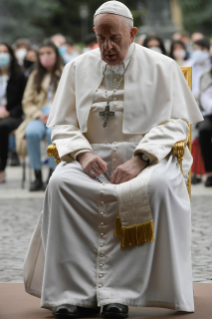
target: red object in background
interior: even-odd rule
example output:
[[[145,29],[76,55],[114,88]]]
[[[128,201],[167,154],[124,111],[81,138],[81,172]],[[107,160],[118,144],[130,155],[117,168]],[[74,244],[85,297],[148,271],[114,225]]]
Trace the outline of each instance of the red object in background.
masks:
[[[192,174],[199,175],[204,175],[205,173],[205,168],[204,161],[201,154],[201,150],[198,137],[197,137],[193,140],[192,145],[192,150],[193,162],[191,170]]]
[[[91,49],[93,50],[98,48],[99,46],[97,42],[95,45],[93,45]]]

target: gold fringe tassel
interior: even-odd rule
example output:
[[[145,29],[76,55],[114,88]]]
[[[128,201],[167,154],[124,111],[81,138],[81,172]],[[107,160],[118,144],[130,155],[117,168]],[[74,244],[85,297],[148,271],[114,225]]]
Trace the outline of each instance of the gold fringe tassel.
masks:
[[[140,224],[121,228],[121,220],[119,216],[117,216],[115,226],[115,232],[114,232],[116,237],[121,237],[121,248],[131,247],[145,243],[154,241],[154,224],[152,220]]]
[[[114,233],[115,237],[121,237],[122,228],[121,225],[121,220],[119,216],[118,217],[117,215],[115,224]]]

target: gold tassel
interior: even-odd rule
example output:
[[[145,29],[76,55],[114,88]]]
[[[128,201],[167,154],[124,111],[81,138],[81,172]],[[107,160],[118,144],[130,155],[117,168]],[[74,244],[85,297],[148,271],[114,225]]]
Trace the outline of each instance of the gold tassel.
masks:
[[[145,243],[154,241],[154,224],[152,220],[140,224],[121,228],[121,220],[119,216],[116,218],[115,229],[115,236],[117,237],[121,237],[121,248],[131,247]]]
[[[121,225],[121,220],[119,216],[118,217],[117,215],[115,224],[114,233],[115,237],[121,237],[122,230]]]

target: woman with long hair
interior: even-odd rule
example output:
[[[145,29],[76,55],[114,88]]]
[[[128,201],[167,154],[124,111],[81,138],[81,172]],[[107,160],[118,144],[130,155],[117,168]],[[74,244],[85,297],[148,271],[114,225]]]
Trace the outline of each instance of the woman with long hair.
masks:
[[[22,121],[22,99],[26,83],[26,79],[24,75],[20,70],[15,57],[14,53],[12,49],[8,44],[4,43],[0,43],[0,183],[5,183],[5,170],[7,162],[8,152],[8,146],[9,134],[13,131],[19,126]]]
[[[162,54],[167,55],[167,54],[163,40],[158,36],[156,35],[149,35],[144,39],[143,46],[145,47]]]
[[[172,42],[170,49],[170,58],[171,58],[176,61],[176,62],[179,66],[183,66],[185,61],[189,59],[189,54],[187,50],[186,45],[180,40],[176,40]]]
[[[21,134],[23,131],[26,141],[27,150],[30,160],[30,165],[35,174],[35,181],[30,184],[30,191],[36,191],[46,188],[43,184],[41,168],[41,161],[40,142],[43,137],[46,136],[48,144],[51,144],[51,133],[52,129],[45,126],[48,118],[53,100],[62,72],[62,62],[57,47],[50,41],[45,41],[40,46],[38,52],[38,57],[37,66],[30,76],[26,88],[23,99],[23,110],[26,117],[24,123],[20,126],[18,134],[20,135],[22,144],[18,143],[18,151],[23,153],[23,146],[24,140]],[[49,169],[49,173],[47,183],[56,165],[53,157],[48,159]],[[20,139],[17,135],[17,139],[20,140]]]

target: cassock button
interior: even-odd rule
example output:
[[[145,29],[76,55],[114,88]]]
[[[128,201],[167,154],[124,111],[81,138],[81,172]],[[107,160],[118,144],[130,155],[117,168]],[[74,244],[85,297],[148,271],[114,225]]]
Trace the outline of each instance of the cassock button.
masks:
[[[102,206],[104,203],[104,201],[101,201]]]
[[[100,212],[101,215],[104,215],[104,212]]]
[[[103,247],[105,245],[102,243],[101,242],[100,247]]]
[[[101,233],[101,236],[104,236],[104,233]]]
[[[102,285],[101,284],[97,287],[102,288]]]
[[[103,264],[101,262],[99,266],[102,267],[103,267]]]
[[[100,254],[100,257],[104,257],[104,254]]]
[[[104,222],[100,222],[102,223],[99,225],[104,226]]]
[[[103,274],[99,274],[99,278],[101,278],[105,276]]]

